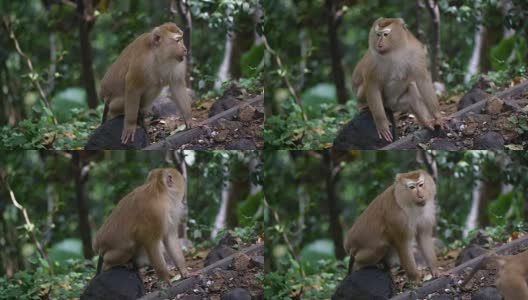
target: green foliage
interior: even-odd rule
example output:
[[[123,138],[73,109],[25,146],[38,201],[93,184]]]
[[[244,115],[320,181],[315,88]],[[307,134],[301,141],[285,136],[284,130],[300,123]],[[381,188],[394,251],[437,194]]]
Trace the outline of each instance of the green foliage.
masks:
[[[332,143],[341,127],[353,117],[356,111],[354,102],[349,101],[346,105],[332,104],[331,100],[318,103],[316,99],[318,93],[314,91],[309,97],[309,109],[310,113],[313,117],[305,121],[302,117],[301,109],[292,98],[288,98],[280,104],[282,113],[273,115],[267,118],[264,130],[264,135],[267,149],[321,149],[331,147]],[[325,92],[329,91],[328,87],[322,87]]]
[[[28,268],[29,271],[24,271],[16,272],[12,278],[0,277],[0,299],[71,299],[78,298],[82,291],[86,282],[92,278],[95,273],[94,269],[90,267],[93,264],[84,262],[80,260],[69,260],[62,262],[54,262],[53,269],[55,273],[50,274],[50,267],[45,260],[33,260]]]
[[[83,148],[90,134],[100,123],[103,106],[99,106],[97,115],[83,109],[73,108],[66,110],[61,110],[59,115],[65,116],[69,114],[70,118],[55,126],[49,117],[43,116],[34,120],[26,119],[19,122],[16,127],[6,126],[0,128],[0,148],[8,150],[19,149],[79,149]]]

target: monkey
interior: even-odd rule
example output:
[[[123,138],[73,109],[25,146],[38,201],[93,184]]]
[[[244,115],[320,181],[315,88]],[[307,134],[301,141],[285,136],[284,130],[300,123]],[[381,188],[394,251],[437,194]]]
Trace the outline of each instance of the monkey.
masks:
[[[425,48],[407,28],[403,18],[378,18],[373,24],[369,33],[369,46],[367,51],[356,66],[352,75],[352,85],[357,94],[359,109],[369,109],[373,115],[379,138],[390,142],[394,140],[389,128],[390,124],[385,113],[385,108],[395,112],[410,112],[416,115],[419,123],[432,130],[436,125],[444,127],[444,120],[441,115],[438,101],[433,86],[430,74],[427,68],[427,54]]]
[[[121,199],[108,218],[98,231],[93,242],[93,250],[102,257],[102,269],[106,270],[114,266],[125,265],[131,262],[137,266],[141,266],[148,262],[152,265],[160,278],[170,283],[170,275],[163,254],[164,249],[168,252],[170,257],[176,264],[183,278],[188,277],[185,260],[178,238],[178,227],[183,214],[183,201],[186,185],[184,177],[174,168],[159,168],[150,171],[144,184],[138,187]]]
[[[394,183],[372,201],[365,211],[360,215],[346,235],[344,242],[345,251],[350,255],[349,272],[356,271],[368,266],[374,266],[381,263],[386,266],[398,258],[409,279],[416,282],[420,277],[413,254],[413,243],[416,241],[434,277],[438,276],[436,265],[436,258],[432,236],[436,221],[435,208],[436,185],[432,177],[426,172],[422,170],[416,170],[410,172],[397,174]]]
[[[126,47],[110,67],[102,79],[100,95],[105,102],[105,107],[103,115],[103,123],[108,119],[124,114],[124,124],[120,142],[124,144],[130,141],[134,142],[134,137],[137,126],[138,114],[143,111],[148,109],[164,87],[169,85],[172,100],[177,106],[182,114],[187,128],[191,128],[191,100],[186,87],[186,60],[187,50],[183,42],[183,32],[176,24],[168,22],[156,27],[150,32],[142,34]]]
[[[502,294],[505,300],[528,299],[528,251],[526,250],[518,254],[509,256],[503,256],[492,253],[482,259],[472,270],[461,285],[464,288],[480,269],[484,269],[495,268],[499,269],[496,281],[496,286]]]

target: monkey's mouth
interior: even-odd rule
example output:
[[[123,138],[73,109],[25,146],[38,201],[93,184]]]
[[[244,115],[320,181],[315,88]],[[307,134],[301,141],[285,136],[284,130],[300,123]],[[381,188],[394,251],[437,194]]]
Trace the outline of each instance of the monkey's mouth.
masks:
[[[425,200],[421,201],[416,201],[416,204],[421,207],[425,206],[426,202]]]

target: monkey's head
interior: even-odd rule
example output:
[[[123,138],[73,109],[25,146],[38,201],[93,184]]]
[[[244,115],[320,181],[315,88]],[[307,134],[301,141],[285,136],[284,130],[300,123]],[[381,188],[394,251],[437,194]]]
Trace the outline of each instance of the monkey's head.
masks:
[[[150,171],[147,178],[147,182],[155,183],[159,186],[163,186],[170,190],[179,190],[185,186],[185,180],[183,176],[179,171],[174,168],[158,168]]]
[[[151,33],[151,41],[152,45],[157,48],[162,58],[167,59],[175,59],[181,62],[184,60],[187,54],[187,50],[184,44],[183,39],[183,33],[181,29],[174,23],[169,22],[154,28]]]
[[[412,204],[422,207],[426,205],[427,201],[432,201],[436,194],[436,186],[431,176],[423,170],[418,170],[410,172],[398,174],[396,177],[395,195],[400,195],[400,198],[405,199]]]
[[[371,28],[369,35],[369,48],[374,51],[382,55],[387,53],[392,50],[397,48],[402,45],[407,44],[402,41],[406,39],[406,26],[404,20],[400,18],[378,18],[374,23]]]

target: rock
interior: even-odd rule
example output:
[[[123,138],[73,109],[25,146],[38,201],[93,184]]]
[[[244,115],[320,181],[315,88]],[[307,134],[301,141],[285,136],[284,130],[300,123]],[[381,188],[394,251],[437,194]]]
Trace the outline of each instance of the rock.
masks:
[[[492,131],[488,132],[484,134],[479,136],[474,139],[474,144],[473,149],[484,150],[500,150],[504,149],[504,145],[505,141],[503,137],[500,133]]]
[[[250,105],[242,105],[242,106],[239,110],[238,116],[240,121],[244,122],[248,122],[254,119],[256,109]]]
[[[221,300],[252,300],[251,295],[249,291],[245,289],[241,288],[236,288],[231,290],[224,294],[221,298]]]
[[[86,150],[136,150],[144,148],[148,145],[148,137],[143,127],[138,126],[135,133],[134,142],[129,142],[127,145],[121,144],[121,138],[123,127],[124,117],[122,115],[107,121],[96,129],[89,138],[84,148]]]
[[[145,293],[143,283],[136,270],[121,266],[119,267],[115,267],[102,272],[93,279],[90,282],[80,297],[81,300],[110,300],[119,299],[124,300],[141,298]]]
[[[466,136],[473,136],[475,133],[478,126],[478,124],[476,123],[469,123],[462,129],[462,133]]]
[[[431,140],[431,145],[430,149],[435,150],[441,150],[456,151],[460,150],[460,149],[459,145],[458,147],[455,142],[447,138],[435,138]]]
[[[386,272],[375,267],[368,267],[349,274],[338,286],[335,293],[332,297],[332,300],[360,300],[387,299],[393,296],[393,284],[390,272]]]
[[[459,111],[480,101],[487,99],[491,95],[478,88],[473,88],[465,94],[460,101],[457,106],[458,111]]]
[[[501,112],[504,105],[504,101],[496,97],[491,97],[491,98],[487,100],[486,106],[486,110],[488,114],[492,115],[496,115],[500,113]]]
[[[249,267],[252,268],[263,268],[264,266],[264,256],[252,256],[250,262]]]
[[[227,137],[228,136],[230,132],[227,130],[220,130],[218,131],[214,131],[212,134],[212,136],[215,142],[221,143],[226,141]]]
[[[454,298],[453,296],[446,294],[438,294],[440,295],[435,295],[430,298],[432,300],[453,300]]]
[[[239,121],[232,121],[224,119],[220,119],[218,122],[218,126],[217,124],[218,129],[226,129],[230,131],[233,131],[242,127],[243,127],[243,123]]]
[[[218,244],[220,245],[224,245],[232,247],[240,245],[242,242],[242,241],[235,233],[231,231],[227,231],[224,235],[219,241]]]
[[[227,110],[233,107],[237,106],[242,102],[231,96],[226,96],[219,99],[212,105],[210,110],[209,113],[209,117],[211,117],[222,112]]]
[[[204,267],[206,267],[229,256],[237,252],[233,249],[228,246],[224,245],[218,245],[213,248],[208,254],[206,258],[204,263]]]
[[[242,138],[231,142],[225,146],[225,150],[256,150],[257,148],[254,142],[250,139],[248,139]]]
[[[363,111],[344,126],[339,132],[333,143],[333,149],[338,150],[365,149],[379,149],[391,143],[379,138],[373,118],[370,111]],[[388,113],[388,118],[392,125],[393,140],[397,140],[396,127],[392,113]]]
[[[473,294],[471,300],[502,300],[502,297],[500,293],[497,288],[491,287],[485,287]]]
[[[187,295],[180,299],[183,300],[202,300],[202,296],[196,295]]]
[[[482,230],[478,230],[477,235],[476,233],[475,237],[470,240],[469,244],[474,244],[482,246],[485,246],[492,243],[493,241],[493,239],[486,231]]]
[[[458,266],[466,262],[483,254],[487,253],[488,250],[485,249],[478,245],[474,244],[470,244],[465,248],[461,251],[456,259],[455,266]]]
[[[163,97],[158,97],[153,103],[151,109],[154,117],[157,118],[165,118],[170,116],[174,116],[179,114],[179,110],[177,106],[170,98],[166,96],[161,96]]]
[[[247,270],[250,263],[250,258],[248,255],[241,253],[243,254],[237,255],[234,258],[233,265],[235,270],[239,271],[243,271]]]

